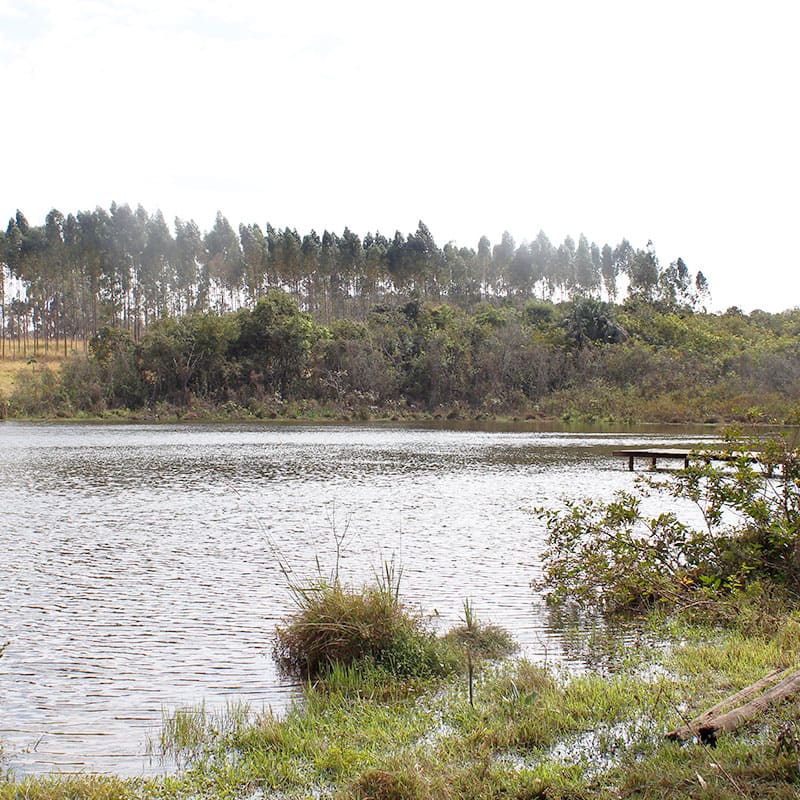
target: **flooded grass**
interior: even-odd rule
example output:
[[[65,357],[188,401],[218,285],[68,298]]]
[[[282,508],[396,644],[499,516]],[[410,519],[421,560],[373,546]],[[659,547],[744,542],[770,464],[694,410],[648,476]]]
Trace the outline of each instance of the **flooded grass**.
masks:
[[[276,628],[274,654],[277,663],[286,674],[305,679],[325,678],[334,667],[350,668],[350,672],[340,672],[339,680],[356,677],[360,670],[372,675],[376,670],[385,673],[387,679],[441,676],[453,673],[458,667],[457,657],[448,643],[438,637],[422,615],[404,605],[399,596],[399,574],[395,575],[392,565],[387,565],[385,574],[360,589],[351,588],[337,580],[291,585],[296,606],[292,614]]]
[[[699,711],[778,666],[797,667],[799,619],[790,615],[772,636],[756,636],[661,619],[662,631],[675,644],[633,653],[610,674],[574,674],[516,659],[484,668],[476,678],[474,707],[470,706],[464,679],[406,680],[380,689],[376,673],[359,689],[360,673],[333,672],[327,681],[306,687],[303,700],[281,715],[237,705],[218,712],[201,708],[180,710],[165,720],[159,747],[184,767],[176,776],[138,781],[88,776],[30,779],[0,783],[1,800],[65,798],[278,798],[329,797],[338,800],[421,800],[425,798],[668,798],[795,798],[800,790],[800,704],[796,700],[777,707],[734,734],[724,735],[713,750],[693,741],[681,745],[665,740],[664,734]]]
[[[159,426],[32,425],[4,424],[0,463],[0,498],[5,524],[0,531],[0,579],[9,597],[0,610],[0,641],[11,640],[0,670],[1,735],[20,773],[56,771],[68,763],[82,770],[135,776],[150,768],[141,747],[145,733],[161,723],[161,708],[207,700],[213,706],[237,697],[282,709],[295,694],[294,681],[281,679],[268,649],[274,626],[288,611],[286,587],[274,554],[285,556],[296,579],[306,578],[317,555],[323,565],[333,562],[330,532],[325,522],[334,497],[342,515],[354,512],[351,547],[344,554],[343,573],[354,586],[372,579],[377,564],[397,553],[410,566],[403,592],[412,609],[420,609],[438,630],[457,624],[465,591],[479,600],[479,611],[512,631],[529,657],[562,661],[561,633],[529,587],[544,537],[524,509],[570,485],[601,497],[631,479],[623,464],[607,455],[612,448],[650,441],[650,437],[539,435],[369,427]],[[34,674],[38,691],[32,696],[14,675]],[[50,736],[51,731],[75,732],[75,736]]]

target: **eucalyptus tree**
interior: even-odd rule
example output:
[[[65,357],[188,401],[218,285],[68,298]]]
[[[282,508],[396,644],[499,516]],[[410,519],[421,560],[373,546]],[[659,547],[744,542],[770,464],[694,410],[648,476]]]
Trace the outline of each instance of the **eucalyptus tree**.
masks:
[[[367,233],[362,243],[364,254],[364,276],[362,288],[364,300],[363,313],[377,302],[379,288],[385,291],[388,277],[388,252],[389,242],[379,231],[374,234]]]
[[[628,260],[627,271],[629,282],[629,296],[651,302],[656,299],[661,271],[652,241],[648,241],[645,249],[636,249]]]
[[[581,234],[575,251],[574,262],[574,287],[579,294],[586,296],[597,296],[600,284],[600,274],[595,268],[595,263],[592,258],[592,252],[588,241],[585,235]]]
[[[289,289],[298,302],[302,302],[302,285],[303,281],[302,266],[302,241],[296,229],[285,227],[281,233],[279,238],[281,253],[279,263],[281,270],[280,275],[282,284]]]
[[[114,327],[119,326],[123,318],[127,295],[131,285],[131,266],[127,259],[119,252],[117,237],[118,231],[111,212],[118,210],[113,203],[110,212],[98,206],[92,213],[93,223],[94,246],[99,257],[99,268],[100,318],[93,331],[96,334],[97,327],[107,323]]]
[[[6,257],[11,273],[22,290],[13,306],[12,314],[15,321],[14,330],[18,343],[26,353],[29,333],[33,333],[35,349],[39,338],[43,333],[44,309],[47,291],[47,266],[45,254],[46,242],[44,229],[40,227],[31,227],[21,211],[17,211],[15,218],[10,220],[6,233],[7,252]]]
[[[5,292],[7,276],[7,258],[6,251],[7,243],[5,231],[0,230],[0,358],[5,358],[6,352],[6,333],[5,328],[6,324],[5,311]]]
[[[227,292],[231,309],[239,306],[238,299],[242,285],[243,273],[243,259],[238,236],[222,213],[218,211],[212,228],[205,236],[205,251],[206,267],[211,282],[218,290],[219,297],[218,310],[223,311],[225,307],[225,293]]]
[[[309,312],[318,312],[320,305],[320,297],[324,290],[321,280],[320,270],[321,248],[321,241],[316,231],[312,230],[302,238],[301,249],[302,272],[305,284],[306,307]]]
[[[542,286],[542,299],[551,298],[555,290],[555,248],[543,230],[540,230],[535,240],[531,243],[530,247],[534,277],[534,283],[541,282]]]
[[[64,306],[63,310],[65,331],[70,335],[73,347],[77,347],[80,339],[85,350],[87,343],[87,339],[85,330],[84,301],[85,288],[81,258],[80,227],[77,217],[70,212],[65,219],[63,227],[63,235],[66,258],[66,275]]]
[[[600,247],[593,241],[590,246],[591,257],[596,293],[599,296],[602,290],[602,259]]]
[[[268,280],[269,254],[268,243],[259,225],[255,224],[247,225],[239,224],[239,237],[242,255],[243,275],[243,282],[249,300],[252,305],[267,290]]]
[[[27,334],[29,329],[30,309],[30,305],[28,301],[20,297],[13,297],[6,307],[6,323],[8,336],[12,343],[16,342],[17,353],[21,352],[27,354]]]
[[[22,250],[23,234],[17,222],[21,212],[17,211],[17,218],[10,218],[4,237],[4,247],[3,258],[4,268],[8,269],[9,277],[18,279],[22,257]],[[13,343],[15,330],[15,308],[13,304],[16,298],[12,298],[7,308],[5,301],[5,279],[3,279],[3,351],[5,355],[5,347],[6,335],[8,335]],[[19,349],[20,341],[17,336],[17,346]],[[26,224],[23,216],[23,224]],[[20,328],[16,327],[17,333]]]
[[[614,256],[614,252],[609,244],[604,244],[600,256],[600,270],[604,288],[607,296],[610,301],[615,301],[618,293],[617,285],[618,263]]]
[[[179,218],[175,218],[175,242],[174,253],[175,289],[180,299],[177,305],[181,314],[207,310],[209,293],[208,272],[203,266],[205,259],[205,246],[203,236],[197,224],[192,220],[185,222]]]
[[[509,293],[515,293],[521,296],[529,295],[533,289],[534,281],[534,275],[533,256],[528,242],[523,242],[516,249],[507,269],[507,282]]]
[[[405,247],[405,258],[411,278],[415,287],[422,297],[433,299],[439,299],[439,290],[441,259],[441,253],[427,225],[420,219],[416,232],[407,236]]]
[[[659,278],[658,293],[660,302],[669,309],[676,308],[693,308],[697,301],[697,297],[694,293],[692,277],[688,268],[682,258],[678,258],[661,271]]]
[[[491,284],[494,293],[499,294],[504,290],[509,291],[508,280],[508,271],[516,249],[514,239],[508,231],[504,231],[501,238],[501,242],[493,247],[492,251]]]
[[[333,318],[331,285],[334,278],[338,280],[340,265],[339,240],[338,235],[325,229],[321,238],[320,257],[320,281],[322,288],[322,318],[328,324]]]
[[[84,337],[97,335],[100,325],[101,289],[105,289],[105,295],[109,301],[112,318],[115,311],[115,304],[118,299],[114,292],[115,284],[113,268],[109,269],[111,242],[110,215],[103,209],[98,207],[93,211],[77,212],[77,230],[76,251],[78,267],[80,272],[82,329]]]
[[[629,276],[630,266],[635,252],[633,247],[627,239],[623,238],[621,242],[613,249],[613,261],[614,285],[616,289],[616,277],[620,275]],[[616,290],[614,295],[616,298]]]
[[[395,292],[400,293],[410,291],[412,284],[412,275],[406,245],[406,239],[400,231],[396,230],[394,236],[387,249],[387,267]]]
[[[142,264],[140,279],[143,291],[143,305],[145,328],[151,318],[159,319],[168,315],[170,295],[176,283],[176,277],[174,268],[175,256],[175,243],[171,232],[165,221],[161,211],[157,210],[146,222],[146,242],[142,257]]]
[[[147,213],[141,205],[133,212],[128,204],[119,205],[111,204],[111,241],[114,261],[116,262],[122,295],[122,322],[125,328],[130,330],[135,326],[138,286],[143,268],[143,257],[147,240],[147,232],[146,228],[148,217]]]
[[[265,238],[267,250],[267,259],[270,266],[273,288],[281,287],[281,277],[284,271],[282,262],[283,256],[283,251],[280,232],[273,227],[271,223],[267,222],[265,230]]]
[[[491,256],[492,248],[490,240],[484,235],[479,238],[477,250],[477,256],[476,261],[480,276],[481,288],[481,296],[484,300],[488,294],[489,282],[490,278],[489,273],[491,265]]]
[[[446,291],[448,300],[457,305],[466,308],[470,307],[481,300],[481,287],[476,253],[473,249],[466,247],[459,248],[455,243],[449,242],[443,247],[442,254],[446,283]]]
[[[555,267],[554,274],[556,285],[560,291],[562,299],[566,299],[570,294],[575,285],[575,266],[576,248],[575,243],[571,236],[567,235],[562,243],[557,249],[554,262]]]
[[[57,209],[53,209],[46,215],[45,228],[45,245],[50,283],[48,290],[49,298],[47,308],[49,325],[57,350],[59,345],[59,334],[63,340],[64,354],[66,358],[68,335],[66,325],[67,288],[69,279],[70,264],[65,236],[66,217]]]
[[[700,301],[707,301],[710,297],[710,287],[707,279],[702,271],[698,270],[695,277],[695,287]]]
[[[34,351],[42,340],[47,350],[51,330],[50,309],[53,291],[53,269],[47,251],[47,240],[45,228],[41,226],[31,226],[22,241],[21,258],[21,275],[30,313],[30,332],[33,336]]]
[[[337,281],[330,284],[333,294],[335,316],[344,316],[349,303],[349,299],[357,292],[356,287],[360,281],[363,286],[364,260],[364,252],[361,238],[347,227],[345,227],[339,240],[340,267]]]

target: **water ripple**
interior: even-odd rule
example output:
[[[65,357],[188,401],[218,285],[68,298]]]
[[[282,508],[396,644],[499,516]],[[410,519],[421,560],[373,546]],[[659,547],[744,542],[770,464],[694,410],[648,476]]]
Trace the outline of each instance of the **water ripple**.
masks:
[[[260,706],[284,707],[297,688],[277,676],[270,652],[274,624],[291,608],[281,562],[298,578],[313,575],[317,561],[328,571],[335,561],[332,531],[349,529],[339,571],[353,584],[370,580],[385,559],[402,563],[404,595],[444,626],[457,622],[464,597],[470,595],[481,616],[509,627],[533,657],[563,658],[559,640],[529,584],[538,574],[543,532],[528,510],[566,495],[604,496],[631,483],[631,476],[610,452],[617,447],[686,441],[686,435],[515,433],[417,428],[288,426],[144,426],[34,425],[0,424],[0,553],[0,641],[11,641],[0,663],[0,735],[16,773],[85,771],[140,774],[169,768],[146,757],[148,740],[157,732],[164,710],[204,702],[209,709],[239,698]]]

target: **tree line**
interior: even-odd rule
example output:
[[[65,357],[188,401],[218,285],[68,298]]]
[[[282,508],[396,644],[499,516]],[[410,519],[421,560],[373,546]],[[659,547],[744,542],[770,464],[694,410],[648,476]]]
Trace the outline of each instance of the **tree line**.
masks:
[[[386,302],[443,302],[468,311],[486,300],[566,300],[584,297],[616,302],[624,296],[674,306],[694,307],[708,296],[708,282],[700,270],[694,276],[680,258],[663,268],[651,243],[635,249],[626,238],[614,246],[590,242],[583,234],[554,245],[542,230],[535,238],[517,244],[507,231],[494,246],[484,235],[473,249],[450,242],[440,247],[422,220],[415,232],[387,237],[377,231],[361,237],[346,227],[342,233],[311,231],[302,235],[295,229],[241,223],[237,229],[219,212],[210,231],[202,232],[195,222],[176,218],[172,230],[159,210],[150,215],[144,208],[112,203],[108,210],[102,208],[65,215],[53,208],[42,225],[32,225],[19,210],[0,234],[0,356],[24,350],[31,339],[35,348],[68,347],[87,342],[105,327],[128,331],[137,343],[153,321],[212,311],[221,314],[255,306],[257,301],[276,288],[289,294],[300,308],[324,325],[338,319],[366,320],[372,309]]]
[[[478,303],[469,312],[447,303],[427,303],[415,299],[375,305],[364,320],[338,319],[324,325],[299,307],[294,296],[274,288],[250,306],[222,313],[196,312],[151,321],[138,343],[128,329],[106,326],[90,339],[87,354],[77,353],[52,370],[35,363],[17,374],[15,385],[0,401],[0,413],[15,416],[134,416],[199,419],[292,417],[369,419],[427,415],[453,418],[502,417],[665,422],[780,421],[795,424],[800,417],[800,309],[774,314],[758,311],[748,315],[733,307],[721,316],[629,297],[619,305],[584,296],[558,303],[537,299],[504,298]]]

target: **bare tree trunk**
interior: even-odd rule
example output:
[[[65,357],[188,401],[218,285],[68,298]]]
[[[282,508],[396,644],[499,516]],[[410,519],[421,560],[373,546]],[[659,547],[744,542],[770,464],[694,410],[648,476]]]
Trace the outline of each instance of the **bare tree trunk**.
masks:
[[[701,727],[710,723],[714,718],[737,704],[748,700],[774,683],[783,670],[777,668],[757,682],[724,699],[689,722],[685,725],[666,734],[667,739],[679,741],[685,741],[698,735]]]
[[[782,670],[775,670],[757,682],[724,700],[697,717],[686,725],[667,734],[667,738],[682,741],[698,734],[703,744],[716,745],[717,733],[733,731],[764,711],[773,704],[786,699],[800,691],[800,670],[789,674],[776,684],[775,680]],[[722,710],[753,697],[755,698],[744,704],[727,711]],[[775,685],[763,692],[771,683]]]
[[[800,691],[800,670],[789,675],[776,685],[751,701],[720,716],[700,727],[699,731],[702,742],[712,746],[716,744],[717,734],[723,732],[732,732],[754,717],[766,710],[769,706],[785,699]]]

